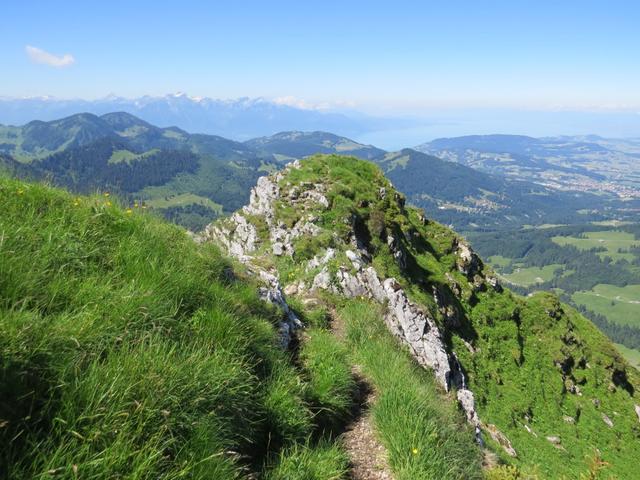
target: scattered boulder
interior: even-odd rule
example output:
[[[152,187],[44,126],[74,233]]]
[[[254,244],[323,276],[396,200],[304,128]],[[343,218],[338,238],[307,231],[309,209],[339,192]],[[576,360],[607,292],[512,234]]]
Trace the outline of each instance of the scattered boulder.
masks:
[[[546,439],[556,448],[563,450],[565,450],[563,446],[561,445],[561,441],[560,437],[556,436],[547,436]]]
[[[284,294],[288,296],[295,295],[298,293],[298,285],[294,284],[289,284],[283,289]]]

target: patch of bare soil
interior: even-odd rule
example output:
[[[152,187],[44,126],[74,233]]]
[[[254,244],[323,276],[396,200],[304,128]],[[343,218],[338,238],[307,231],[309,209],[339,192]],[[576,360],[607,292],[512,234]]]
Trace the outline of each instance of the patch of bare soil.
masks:
[[[346,428],[342,436],[345,448],[350,458],[351,465],[350,476],[352,480],[393,480],[387,460],[387,454],[386,450],[376,437],[371,416],[370,408],[375,401],[375,393],[371,386],[355,367],[354,373],[358,386],[358,402],[356,402],[358,410],[352,421]]]

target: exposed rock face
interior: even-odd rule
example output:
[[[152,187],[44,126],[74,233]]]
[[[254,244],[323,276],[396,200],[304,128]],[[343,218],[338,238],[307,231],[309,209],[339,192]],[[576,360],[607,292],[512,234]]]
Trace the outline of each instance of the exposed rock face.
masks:
[[[412,302],[395,278],[381,278],[371,264],[371,258],[365,247],[366,240],[359,238],[352,223],[351,243],[354,249],[345,249],[346,263],[330,270],[327,263],[336,259],[338,253],[331,247],[317,254],[305,267],[308,272],[318,268],[309,290],[329,290],[350,298],[368,297],[386,306],[385,322],[390,331],[407,346],[418,363],[424,367],[432,370],[439,383],[447,391],[455,387],[458,401],[468,420],[475,427],[479,442],[481,422],[476,411],[473,392],[468,389],[455,353],[448,350],[435,320],[429,312]],[[256,230],[245,216],[259,216],[267,223],[271,252],[275,255],[293,255],[295,251],[293,240],[303,235],[314,236],[320,231],[315,219],[307,210],[329,208],[323,184],[304,183],[289,189],[284,195],[278,185],[288,171],[281,173],[260,179],[252,191],[249,204],[225,222],[208,227],[200,237],[200,241],[214,239],[231,254],[254,269],[267,286],[260,290],[263,298],[279,306],[285,314],[280,330],[283,345],[287,345],[294,330],[300,326],[300,322],[288,306],[276,275],[256,267],[251,256],[256,250],[260,241]],[[471,279],[481,273],[482,263],[475,253],[464,242],[457,242],[458,269]],[[299,220],[289,229],[275,217],[277,200],[285,200],[299,210]],[[386,239],[389,249],[400,268],[406,268],[406,254],[399,240],[390,235]],[[456,322],[457,314],[455,307],[446,304],[444,297],[434,292],[439,310],[452,322]],[[508,440],[494,428],[494,433],[510,456],[515,453]],[[298,289],[287,285],[286,294],[294,294]],[[389,193],[382,187],[378,195],[383,198]],[[404,197],[399,196],[395,200],[401,208]],[[300,164],[294,163],[286,168],[298,168]],[[457,284],[453,287],[462,290]]]
[[[258,241],[258,236],[257,231],[254,225],[248,222],[244,216],[236,212],[233,214],[228,223],[222,224],[212,224],[206,227],[205,231],[201,234],[195,237],[196,241],[203,242],[209,239],[214,239],[227,250],[229,254],[244,263],[248,261],[248,255],[256,249]]]
[[[638,415],[638,420],[640,423],[640,405],[635,405],[634,408],[635,406],[635,410],[637,417]]]
[[[556,446],[559,446],[561,443],[561,439],[557,436],[547,436],[546,439],[551,443]]]

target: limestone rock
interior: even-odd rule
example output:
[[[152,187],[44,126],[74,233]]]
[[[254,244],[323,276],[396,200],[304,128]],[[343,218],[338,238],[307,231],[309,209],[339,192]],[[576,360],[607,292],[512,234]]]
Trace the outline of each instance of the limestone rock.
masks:
[[[302,323],[297,316],[289,307],[286,301],[278,279],[275,275],[269,273],[262,270],[258,272],[259,276],[267,286],[259,288],[260,297],[264,300],[275,305],[281,309],[283,313],[283,319],[279,326],[280,341],[283,348],[288,348],[290,342],[292,338],[293,332],[297,329],[302,327]]]
[[[491,424],[485,425],[485,429],[489,434],[493,440],[500,444],[504,451],[509,455],[513,457],[517,457],[517,452],[513,447],[509,439],[501,432],[498,429],[495,425]]]
[[[277,256],[282,256],[285,252],[285,248],[283,243],[279,242],[274,242],[272,245],[272,253]]]
[[[475,409],[475,400],[473,392],[467,389],[460,389],[457,393],[457,398],[462,408],[466,415],[468,421],[473,425],[479,425],[480,421],[477,413]]]
[[[326,265],[329,261],[335,257],[335,250],[332,248],[328,248],[323,256],[315,255],[308,263],[306,269],[308,271],[314,268],[318,268],[318,267]]]
[[[356,270],[361,270],[364,264],[362,258],[357,254],[351,250],[346,250],[345,253],[348,259],[349,259]]]
[[[475,275],[480,273],[482,266],[482,262],[475,252],[465,243],[459,240],[457,240],[455,245],[457,254],[457,264],[458,270],[464,274],[469,278],[473,278]]]
[[[326,267],[325,267],[315,276],[312,285],[311,289],[312,291],[320,289],[323,290],[329,290],[331,287],[331,277],[330,273]]]

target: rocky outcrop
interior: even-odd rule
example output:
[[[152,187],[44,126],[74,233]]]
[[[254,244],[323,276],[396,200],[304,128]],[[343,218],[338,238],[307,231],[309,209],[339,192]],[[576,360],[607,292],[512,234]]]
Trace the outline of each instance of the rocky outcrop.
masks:
[[[457,266],[459,271],[467,276],[467,278],[471,279],[476,275],[480,273],[482,268],[482,262],[476,253],[464,242],[458,239],[454,245],[457,255]]]
[[[448,391],[453,387],[457,388],[457,399],[468,420],[476,429],[476,433],[479,440],[481,423],[476,411],[474,394],[466,386],[465,380],[454,353],[448,352],[439,329],[434,319],[422,308],[410,301],[405,292],[395,278],[380,279],[375,269],[368,265],[363,255],[348,249],[345,254],[351,263],[355,274],[346,268],[340,268],[333,279],[327,268],[323,268],[314,278],[312,289],[325,289],[350,297],[369,297],[386,306],[387,312],[384,319],[390,331],[408,346],[413,356],[420,365],[431,370],[442,387]]]
[[[381,278],[371,264],[371,257],[365,247],[366,241],[358,237],[352,222],[351,248],[345,249],[342,264],[329,268],[329,262],[335,262],[339,254],[333,247],[317,253],[306,265],[306,272],[315,272],[309,290],[328,290],[350,298],[363,297],[371,298],[386,307],[385,322],[389,330],[406,345],[418,363],[433,372],[440,385],[447,391],[455,387],[457,399],[468,421],[475,427],[479,442],[481,422],[476,411],[474,395],[467,387],[462,370],[454,353],[447,348],[437,323],[428,311],[411,301],[399,282],[393,278]],[[279,306],[284,311],[280,332],[283,346],[287,346],[294,331],[300,327],[300,322],[288,306],[276,274],[258,268],[252,256],[259,247],[260,241],[256,230],[247,217],[254,216],[263,219],[268,229],[268,240],[272,255],[292,255],[296,252],[292,241],[302,235],[312,237],[320,232],[312,211],[328,208],[329,203],[325,195],[325,185],[306,182],[281,191],[279,186],[289,169],[300,167],[294,162],[284,172],[260,179],[251,193],[249,205],[228,219],[208,227],[200,237],[200,241],[215,240],[232,255],[251,267],[266,286],[260,289],[264,299]],[[465,243],[458,241],[455,245],[458,269],[470,279],[481,275],[482,264],[479,258]],[[289,229],[276,215],[276,203],[285,200],[295,208],[298,219]],[[407,266],[407,256],[399,239],[389,234],[386,243],[400,269]],[[439,309],[450,322],[456,322],[458,313],[454,306],[447,304],[444,295],[434,290],[434,296]],[[287,285],[287,293],[293,294],[302,290],[303,285]],[[382,187],[378,195],[383,198],[389,193]],[[512,450],[507,440],[501,439],[508,452]],[[404,196],[394,199],[402,207]]]
[[[193,236],[194,240],[199,243],[214,240],[227,251],[227,253],[245,263],[249,260],[251,254],[256,248],[259,240],[257,231],[254,225],[248,221],[244,216],[236,212],[228,219],[220,223],[208,225],[202,233]]]
[[[302,323],[286,302],[279,280],[276,276],[262,270],[257,273],[266,286],[260,287],[259,293],[262,299],[277,306],[282,310],[284,317],[279,326],[279,334],[281,346],[286,349],[291,341],[295,330],[302,327]]]

